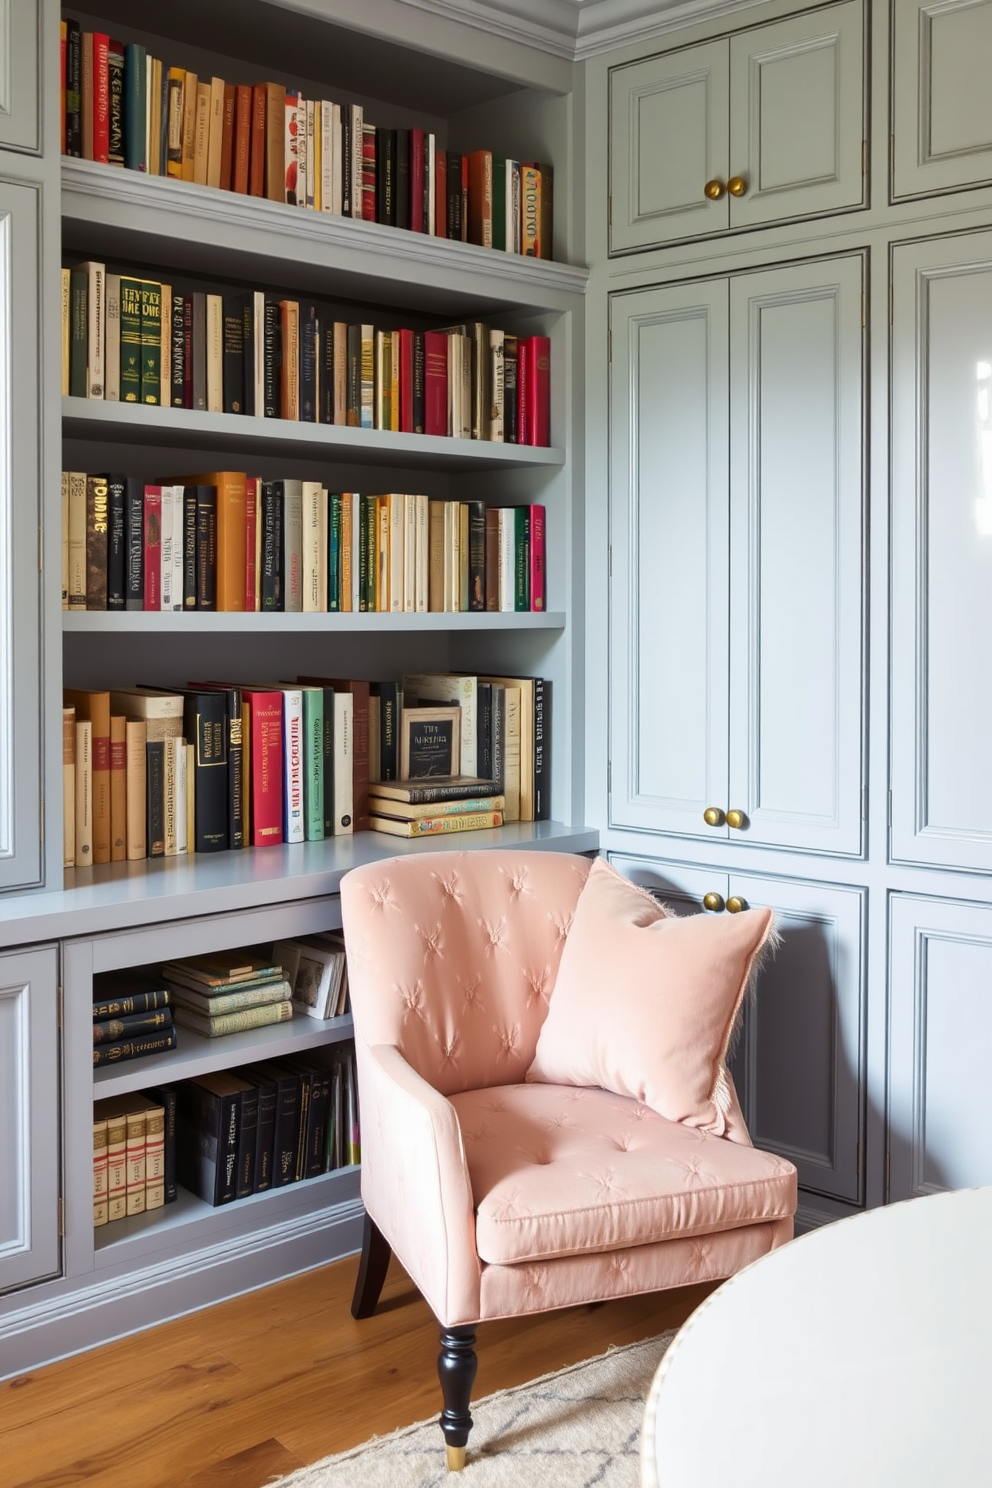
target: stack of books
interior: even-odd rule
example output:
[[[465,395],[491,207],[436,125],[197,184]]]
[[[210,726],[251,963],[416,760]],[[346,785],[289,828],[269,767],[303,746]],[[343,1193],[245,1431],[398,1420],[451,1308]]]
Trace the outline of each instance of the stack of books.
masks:
[[[205,1037],[212,1038],[291,1020],[294,1012],[290,985],[281,966],[270,959],[232,951],[168,962],[162,967],[162,976],[170,993],[176,1022]]]
[[[166,1154],[167,1110],[162,1090],[108,1098],[95,1102],[93,1114],[93,1206],[94,1226],[98,1227],[155,1209],[175,1200],[177,1195],[174,1173],[169,1174]],[[173,1105],[171,1127],[173,1137],[175,1128]]]
[[[497,781],[471,777],[450,775],[425,777],[420,780],[380,783],[370,786],[369,803],[370,814],[369,825],[372,830],[408,838],[468,831],[503,826],[505,798]]]
[[[168,991],[162,985],[152,985],[130,975],[119,976],[101,978],[93,1005],[93,1065],[99,1067],[125,1060],[170,1051],[178,1045]]]

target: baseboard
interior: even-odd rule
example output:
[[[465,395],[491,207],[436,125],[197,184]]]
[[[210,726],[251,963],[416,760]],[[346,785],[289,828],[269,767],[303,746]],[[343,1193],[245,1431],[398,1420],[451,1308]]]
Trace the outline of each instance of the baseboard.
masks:
[[[360,1249],[364,1209],[358,1198],[309,1214],[137,1269],[122,1275],[102,1276],[7,1314],[0,1320],[0,1379],[6,1379],[72,1355],[344,1257]]]

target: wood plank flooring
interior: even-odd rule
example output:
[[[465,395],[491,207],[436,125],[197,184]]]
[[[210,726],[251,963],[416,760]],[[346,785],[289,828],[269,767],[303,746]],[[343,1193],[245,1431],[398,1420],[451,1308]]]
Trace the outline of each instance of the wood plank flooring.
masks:
[[[353,1257],[0,1384],[0,1483],[3,1488],[63,1488],[76,1483],[95,1488],[259,1488],[279,1475],[398,1427],[437,1414],[441,1406],[435,1371],[438,1332],[429,1311],[399,1266],[393,1261],[377,1315],[357,1324],[349,1313],[358,1258]],[[701,1286],[480,1327],[477,1397],[680,1324],[713,1288]]]

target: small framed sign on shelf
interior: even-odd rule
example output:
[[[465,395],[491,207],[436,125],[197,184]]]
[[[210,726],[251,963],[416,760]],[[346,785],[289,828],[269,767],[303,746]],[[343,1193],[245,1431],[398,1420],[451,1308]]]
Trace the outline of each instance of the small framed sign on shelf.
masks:
[[[401,709],[400,732],[400,779],[414,779],[431,776],[446,776],[458,774],[460,765],[460,707],[456,705],[406,708]]]

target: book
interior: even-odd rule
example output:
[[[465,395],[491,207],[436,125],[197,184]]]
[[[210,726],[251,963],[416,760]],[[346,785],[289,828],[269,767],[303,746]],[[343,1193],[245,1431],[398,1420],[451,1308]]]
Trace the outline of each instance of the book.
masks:
[[[75,863],[75,778],[76,724],[74,707],[64,707],[62,712],[63,728],[63,867],[73,867]]]
[[[129,991],[121,995],[107,995],[111,985],[106,978],[100,978],[100,995],[92,1004],[93,1021],[141,1017],[168,1009],[171,995],[165,987],[146,990]]]
[[[250,756],[248,829],[250,846],[277,845],[283,841],[283,707],[281,692],[273,689],[244,688],[242,694],[249,724],[243,735]]]
[[[279,1002],[251,1006],[215,1016],[204,1014],[177,1002],[174,1009],[175,1020],[180,1026],[189,1028],[207,1038],[219,1037],[253,1028],[263,1027],[290,1020],[293,1015],[293,1003],[287,999]]]
[[[88,721],[92,727],[89,745],[91,749],[92,833],[92,860],[94,864],[111,862],[110,736],[111,705],[109,692],[77,689],[64,689],[64,705],[74,707],[77,722]],[[78,736],[77,732],[77,762],[79,758]],[[79,842],[77,817],[77,847]]]
[[[298,677],[300,686],[314,686],[333,689],[335,701],[335,816],[340,824],[346,814],[349,818],[348,829],[354,831],[364,830],[367,813],[369,742],[369,706],[370,684],[363,679]],[[352,703],[346,711],[338,700],[349,695]],[[350,779],[346,782],[343,774],[350,766]]]
[[[520,339],[518,346],[518,378],[517,393],[518,415],[517,440],[521,443],[537,446],[550,446],[550,341],[548,337],[536,335]]]
[[[234,1201],[237,1189],[237,1148],[240,1095],[250,1084],[227,1070],[183,1081],[178,1088],[177,1137],[177,1177],[181,1184],[209,1204],[217,1206]]]
[[[182,1006],[202,1016],[215,1017],[287,1000],[291,992],[290,982],[283,977],[262,983],[247,983],[230,992],[194,990],[189,985],[170,978],[168,985],[169,994],[175,1007]]]
[[[103,475],[87,475],[86,480],[86,610],[105,611],[107,607],[107,589],[109,490],[107,477]]]
[[[160,1010],[129,1014],[103,1019],[93,1019],[93,1044],[97,1045],[132,1038],[137,1035],[150,1032],[171,1026],[173,1020],[171,1007],[166,1007]]]
[[[261,1082],[275,1087],[275,1109],[272,1117],[273,1135],[271,1166],[271,1186],[276,1189],[294,1181],[300,1124],[300,1078],[297,1072],[277,1062],[263,1062],[246,1068],[240,1072],[242,1077],[256,1083]]]
[[[460,751],[454,767],[436,773],[449,774],[458,773],[470,777],[477,776],[477,681],[473,676],[442,673],[409,673],[404,675],[402,683],[404,708],[422,707],[427,704],[456,704],[461,711]]]
[[[225,612],[243,612],[245,608],[246,477],[244,472],[217,471],[184,477],[186,483],[215,489],[216,495],[216,609]]]
[[[166,978],[187,980],[208,989],[229,989],[233,986],[262,979],[280,980],[283,970],[275,958],[255,956],[243,950],[231,950],[193,956],[167,962],[162,966],[162,975]]]
[[[93,1051],[93,1066],[97,1067],[169,1051],[177,1046],[177,1030],[173,1027],[96,1047]]]
[[[127,1120],[125,1111],[116,1099],[108,1098],[93,1102],[93,1122],[106,1121],[106,1151],[107,1169],[106,1178],[107,1222],[116,1222],[125,1218],[127,1214]]]
[[[404,820],[399,818],[370,815],[369,824],[372,830],[400,837],[411,838],[498,827],[503,825],[503,813],[499,810],[453,814]]]
[[[461,709],[457,706],[450,707],[438,706],[427,707],[403,706],[400,715],[400,779],[421,778],[425,776],[450,776],[460,757]]]
[[[161,1179],[164,1204],[175,1203],[179,1195],[176,1171],[177,1154],[176,1150],[178,1119],[178,1085],[165,1085],[145,1091],[143,1095],[152,1109],[162,1108],[162,1168]],[[152,1159],[152,1169],[156,1167],[157,1161],[153,1150]],[[153,1149],[156,1135],[153,1131]]]
[[[504,812],[506,797],[501,793],[458,796],[452,799],[422,803],[413,803],[380,794],[373,788],[370,792],[370,816],[383,816],[407,822],[440,816],[453,816],[476,813]]]
[[[183,736],[195,747],[193,780],[186,785],[194,791],[195,843],[189,845],[197,852],[224,851],[228,845],[228,753],[229,735],[227,698],[221,693],[210,691],[186,691],[184,695]]]
[[[165,1203],[165,1109],[144,1094],[139,1094],[139,1099],[146,1103],[144,1112],[145,1124],[145,1212],[163,1207]]]
[[[98,1227],[108,1223],[108,1122],[106,1117],[98,1118],[94,1115],[93,1128],[93,1227]]]

